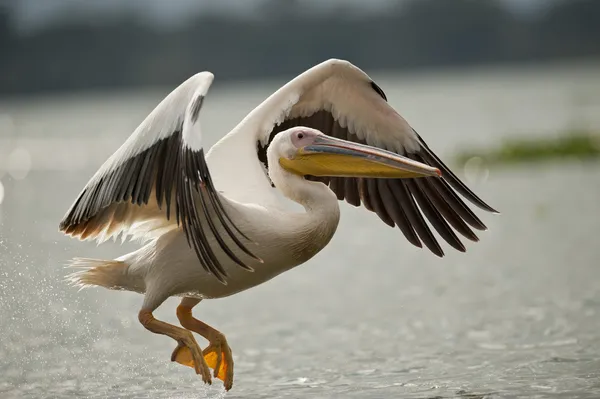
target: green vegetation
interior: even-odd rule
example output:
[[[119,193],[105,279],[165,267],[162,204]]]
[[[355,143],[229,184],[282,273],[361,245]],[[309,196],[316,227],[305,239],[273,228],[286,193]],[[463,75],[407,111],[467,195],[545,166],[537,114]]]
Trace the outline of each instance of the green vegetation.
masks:
[[[561,159],[585,159],[600,158],[600,134],[592,132],[579,131],[568,131],[555,138],[543,138],[509,139],[502,143],[498,147],[487,150],[476,150],[470,149],[458,154],[456,158],[458,163],[462,165],[476,156],[488,165],[498,165],[531,162],[538,162]]]

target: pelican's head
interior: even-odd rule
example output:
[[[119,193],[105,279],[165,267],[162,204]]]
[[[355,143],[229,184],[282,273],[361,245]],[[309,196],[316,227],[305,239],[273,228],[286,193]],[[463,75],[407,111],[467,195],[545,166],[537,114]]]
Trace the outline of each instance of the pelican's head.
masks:
[[[271,146],[275,145],[274,151],[279,158],[279,164],[287,171],[300,176],[357,177],[396,178],[410,178],[430,176],[442,176],[438,169],[388,151],[373,147],[328,136],[317,130],[305,127],[294,127],[278,134]]]

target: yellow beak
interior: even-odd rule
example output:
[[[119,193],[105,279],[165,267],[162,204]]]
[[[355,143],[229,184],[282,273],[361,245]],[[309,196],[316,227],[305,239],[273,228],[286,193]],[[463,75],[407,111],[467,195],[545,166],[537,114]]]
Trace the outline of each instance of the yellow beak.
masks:
[[[288,171],[300,175],[339,177],[390,178],[411,178],[431,176],[440,177],[442,172],[438,169],[385,150],[324,135],[320,135],[311,145],[300,148],[292,159],[281,157],[279,161],[281,166]]]

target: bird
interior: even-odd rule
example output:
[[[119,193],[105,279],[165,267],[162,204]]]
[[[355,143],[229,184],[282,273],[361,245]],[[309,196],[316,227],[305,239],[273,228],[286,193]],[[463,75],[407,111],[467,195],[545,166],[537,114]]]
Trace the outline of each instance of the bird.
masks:
[[[209,385],[217,377],[228,391],[233,386],[234,362],[231,348],[224,334],[193,316],[192,309],[203,300],[227,297],[261,284],[309,260],[329,244],[339,224],[341,202],[370,211],[389,227],[397,227],[408,242],[418,247],[426,247],[439,258],[445,254],[425,219],[450,246],[463,253],[466,249],[456,233],[472,241],[479,241],[474,231],[488,229],[463,199],[489,213],[499,213],[470,190],[440,159],[410,124],[389,104],[385,92],[364,71],[347,60],[329,59],[308,69],[276,90],[206,152],[199,116],[215,75],[205,70],[190,77],[167,95],[88,181],[59,224],[59,230],[72,238],[102,242],[120,237],[141,240],[137,250],[112,260],[75,257],[66,265],[71,268],[66,280],[79,288],[95,286],[144,294],[137,320],[149,331],[170,337],[177,342],[170,360],[192,368]],[[182,298],[175,312],[181,327],[156,319],[152,313],[169,297]],[[209,342],[203,351],[192,333],[197,333]],[[300,204],[299,209],[290,209],[286,203]]]

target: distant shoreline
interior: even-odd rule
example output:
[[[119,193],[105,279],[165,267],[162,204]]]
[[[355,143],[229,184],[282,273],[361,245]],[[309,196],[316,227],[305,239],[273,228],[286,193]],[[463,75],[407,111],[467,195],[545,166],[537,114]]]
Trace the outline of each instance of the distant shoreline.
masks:
[[[600,132],[591,130],[573,130],[560,131],[557,137],[537,137],[509,138],[490,148],[484,149],[467,149],[458,153],[455,157],[456,163],[462,166],[472,162],[489,166],[496,166],[517,165],[555,161],[582,160],[591,160],[600,159]]]
[[[0,97],[37,94],[148,87],[173,86],[200,70],[210,70],[223,82],[291,77],[328,58],[340,58],[349,60],[371,74],[387,71],[406,73],[462,69],[468,71],[476,67],[519,66],[554,62],[558,60],[578,60],[600,56],[598,21],[600,17],[600,2],[595,0],[568,0],[547,2],[547,6],[533,14],[520,14],[499,1],[427,0],[394,3],[379,13],[353,13],[342,5],[313,13],[299,1],[266,0],[253,9],[254,19],[208,13],[189,16],[186,23],[164,29],[146,22],[136,13],[122,13],[103,17],[93,14],[77,14],[77,6],[67,10],[53,23],[33,32],[24,33],[16,29],[16,10],[0,7]]]
[[[600,69],[600,56],[577,59],[564,59],[545,62],[521,62],[486,64],[462,66],[446,66],[402,69],[386,68],[366,68],[357,63],[356,65],[360,67],[373,78],[378,80],[391,78],[395,79],[400,78],[407,80],[426,78],[430,76],[434,79],[440,76],[462,78],[472,75],[476,75],[480,78],[486,75],[495,77],[499,74],[510,74],[517,71],[521,75],[559,72],[565,70],[579,69],[596,75]],[[7,94],[0,92],[0,105],[24,101],[39,100],[50,98],[66,98],[77,95],[110,96],[117,94],[127,95],[146,91],[150,93],[158,91],[170,92],[173,88],[189,76],[185,76],[182,80],[171,83],[159,83],[143,85],[126,84],[107,87],[84,88],[72,90],[66,90],[41,91],[30,93],[21,93]],[[291,73],[281,73],[268,76],[258,76],[250,78],[229,78],[216,73],[212,90],[228,89],[248,85],[252,86],[257,84],[277,86],[283,84],[304,71],[304,68]],[[207,68],[200,68],[192,73],[207,70],[214,72]]]

